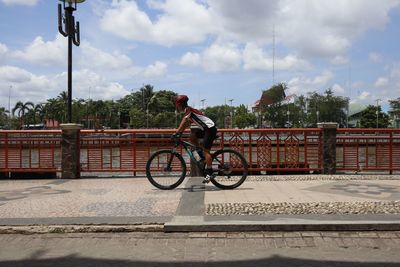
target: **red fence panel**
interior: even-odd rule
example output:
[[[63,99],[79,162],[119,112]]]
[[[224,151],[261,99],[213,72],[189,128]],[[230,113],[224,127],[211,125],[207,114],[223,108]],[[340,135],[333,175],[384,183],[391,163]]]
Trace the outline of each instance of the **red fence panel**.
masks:
[[[61,172],[61,131],[28,130],[18,131],[5,130],[0,132],[0,172]]]
[[[339,171],[353,171],[357,172],[362,171],[387,171],[391,172],[400,170],[400,130],[396,129],[338,129],[337,134],[337,162],[336,169]]]

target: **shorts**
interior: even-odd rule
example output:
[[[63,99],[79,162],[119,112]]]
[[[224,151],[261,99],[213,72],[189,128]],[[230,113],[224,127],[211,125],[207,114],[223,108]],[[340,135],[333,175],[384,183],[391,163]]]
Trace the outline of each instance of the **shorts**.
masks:
[[[211,149],[213,142],[216,137],[217,132],[217,128],[215,127],[213,127],[208,129],[203,131],[204,130],[199,129],[195,131],[195,134],[198,139],[203,139],[203,147],[206,149]]]

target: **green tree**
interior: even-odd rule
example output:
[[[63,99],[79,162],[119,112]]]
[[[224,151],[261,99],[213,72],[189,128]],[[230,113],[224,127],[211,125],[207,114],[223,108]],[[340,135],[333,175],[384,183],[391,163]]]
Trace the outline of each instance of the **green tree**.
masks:
[[[25,123],[25,114],[29,112],[30,110],[34,108],[34,104],[32,102],[28,102],[30,101],[24,103],[20,101],[18,101],[15,106],[12,110],[12,114],[15,115],[16,111],[20,121],[21,128]]]
[[[145,128],[146,126],[146,114],[143,110],[139,109],[136,107],[135,107],[131,109],[129,114],[130,120],[130,127],[134,129]]]
[[[393,126],[397,128],[398,127],[398,123],[400,119],[400,97],[394,100],[389,100],[390,109],[389,112],[388,112],[392,120],[393,124]]]
[[[270,104],[262,106],[261,108],[264,119],[271,127],[284,127],[286,122],[286,110],[283,106],[282,102],[285,98],[285,94],[284,92],[287,88],[286,84],[282,83],[275,85],[268,90],[268,96],[270,100]]]
[[[346,112],[348,104],[348,99],[340,96],[334,96],[332,89],[328,89],[325,93],[325,95],[321,95],[316,92],[309,93],[307,101],[307,114],[306,125],[315,127],[318,122],[337,122],[341,128],[346,125]]]
[[[207,107],[204,111],[205,115],[211,119],[215,122],[217,127],[220,128],[226,128],[229,123],[227,120],[231,118],[229,116],[231,109],[231,107],[227,105],[218,105],[220,106]]]
[[[151,125],[156,128],[176,128],[175,112],[161,112],[163,113],[159,113],[152,117],[152,123]]]
[[[8,119],[7,110],[3,107],[1,107],[0,110],[0,126],[1,128],[5,128],[5,127],[8,123]]]
[[[257,123],[257,119],[255,114],[251,113],[249,113],[247,109],[244,105],[240,105],[236,110],[233,117],[234,125],[235,126],[241,129],[244,128],[249,127],[253,127]]]
[[[360,121],[360,124],[361,128],[387,128],[390,124],[389,120],[389,116],[385,113],[381,111],[381,107],[379,106],[369,105],[362,113]],[[378,112],[378,118],[377,115],[377,110]]]

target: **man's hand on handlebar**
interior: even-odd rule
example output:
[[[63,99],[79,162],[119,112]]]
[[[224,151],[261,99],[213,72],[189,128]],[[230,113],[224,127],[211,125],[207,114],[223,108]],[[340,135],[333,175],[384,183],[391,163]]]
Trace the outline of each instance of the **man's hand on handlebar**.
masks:
[[[180,139],[182,137],[182,133],[175,133],[173,134],[172,134],[171,138],[174,139]]]

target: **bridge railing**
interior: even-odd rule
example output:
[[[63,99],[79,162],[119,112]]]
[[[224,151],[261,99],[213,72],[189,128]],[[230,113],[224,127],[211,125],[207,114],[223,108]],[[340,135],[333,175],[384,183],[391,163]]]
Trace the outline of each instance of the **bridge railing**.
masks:
[[[340,171],[353,171],[357,172],[364,171],[389,171],[389,173],[400,170],[400,129],[337,129],[337,134],[336,138],[337,150],[336,148],[337,158],[336,169]]]
[[[254,174],[320,172],[324,172],[323,130],[319,128],[303,128],[299,129],[220,129],[218,133],[221,137],[215,141],[213,150],[229,147],[238,151],[244,155],[249,164],[250,172]],[[147,160],[152,153],[159,149],[173,147],[170,137],[174,130],[163,129],[157,130],[79,130],[79,172],[86,173],[128,173],[132,175],[139,173],[144,173]],[[383,171],[391,173],[400,170],[400,130],[394,129],[336,129],[335,143],[336,171]],[[61,146],[62,140],[62,130],[28,130],[18,131],[0,130],[0,175],[7,173],[36,172],[62,172]],[[186,155],[185,159],[189,164],[189,159]]]

